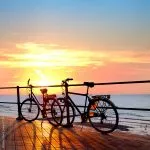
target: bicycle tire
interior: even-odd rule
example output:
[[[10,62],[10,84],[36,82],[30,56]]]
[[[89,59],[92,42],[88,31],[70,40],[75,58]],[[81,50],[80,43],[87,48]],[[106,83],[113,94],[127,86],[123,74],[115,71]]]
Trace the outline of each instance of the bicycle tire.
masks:
[[[34,99],[29,98],[27,99],[26,99],[22,102],[21,107],[21,115],[23,119],[30,122],[36,120],[38,118],[40,110],[38,105]]]
[[[63,127],[72,125],[75,119],[76,114],[75,111],[75,110],[72,104],[71,103],[70,101],[69,103],[69,113],[70,117],[69,120],[70,118],[69,123],[68,123],[67,119],[67,115],[66,106],[65,97],[63,100],[61,97],[60,101],[58,97],[58,99],[59,103],[61,107],[62,113],[62,121],[61,126],[65,126]]]
[[[88,110],[88,114],[89,122],[91,123],[92,127],[96,129],[97,131],[102,133],[105,134],[113,132],[117,127],[118,125],[119,120],[119,116],[117,110],[115,106],[111,101],[106,98],[102,99],[91,99],[93,100],[89,103]],[[112,110],[112,115],[111,113]],[[109,118],[110,116],[110,120]]]
[[[52,100],[54,101],[50,104],[49,102],[46,107],[49,107],[47,108],[49,109],[46,108],[46,113],[47,119],[51,125],[52,123],[53,126],[57,126],[61,125],[62,121],[62,114],[61,107],[58,102],[57,100]]]

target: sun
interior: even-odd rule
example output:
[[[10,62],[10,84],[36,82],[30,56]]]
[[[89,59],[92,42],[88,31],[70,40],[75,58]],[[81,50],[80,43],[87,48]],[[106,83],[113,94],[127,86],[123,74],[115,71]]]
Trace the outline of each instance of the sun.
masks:
[[[34,81],[34,85],[40,86],[40,88],[47,88],[48,90],[48,94],[54,94],[54,93],[56,94],[61,92],[61,86],[60,88],[58,87],[48,87],[49,86],[60,85],[61,83],[60,79],[58,78],[57,77],[57,76],[48,70],[49,71],[45,71],[38,69],[34,70],[34,72],[35,72],[33,77]],[[37,90],[37,92],[41,90],[37,89],[36,92]],[[46,85],[47,87],[45,87]],[[63,77],[63,74],[62,75]]]
[[[42,79],[38,81],[37,80],[37,85],[43,86],[47,86],[49,83],[50,82],[46,79]]]
[[[52,77],[47,75],[47,72],[45,75],[41,70],[37,69],[35,70],[33,71],[35,71],[36,79],[36,84],[40,86],[46,86],[54,84],[54,79],[52,79]]]

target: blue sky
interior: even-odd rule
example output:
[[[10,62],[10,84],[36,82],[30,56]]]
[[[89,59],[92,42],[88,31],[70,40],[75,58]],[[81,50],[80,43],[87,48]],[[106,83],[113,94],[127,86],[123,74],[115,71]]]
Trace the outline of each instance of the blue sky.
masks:
[[[108,45],[108,49],[121,49],[126,47],[128,48],[139,49],[136,47],[149,47],[149,43],[150,31],[149,27],[150,23],[150,1],[146,0],[81,0],[20,0],[16,0],[12,1],[8,0],[1,0],[0,5],[1,14],[0,12],[1,25],[0,32],[8,32],[7,39],[11,33],[12,34],[18,33],[21,37],[22,36],[27,33],[34,35],[34,34],[39,35],[43,34],[55,42],[57,42],[55,39],[57,38],[59,42],[63,38],[66,40],[66,42],[60,42],[65,45],[67,42],[72,46],[75,41],[75,45],[80,44],[82,49],[88,47],[94,49],[104,48]],[[71,42],[68,42],[70,40],[71,38]],[[85,44],[88,42],[90,44]]]
[[[57,82],[66,77],[72,77],[76,79],[76,82],[80,82],[84,80],[93,80],[96,82],[131,80],[144,80],[149,79],[150,75],[150,23],[150,0],[0,0],[0,61],[1,72],[9,75],[5,76],[0,75],[0,82],[5,83],[10,86],[23,83],[23,80],[31,76],[37,80],[44,77],[48,78]],[[48,73],[50,69],[52,73]],[[38,76],[37,79],[34,75]]]

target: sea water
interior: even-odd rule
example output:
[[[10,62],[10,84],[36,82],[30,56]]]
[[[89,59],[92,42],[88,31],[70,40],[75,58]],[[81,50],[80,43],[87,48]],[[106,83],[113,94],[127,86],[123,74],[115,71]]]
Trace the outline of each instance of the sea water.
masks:
[[[129,110],[122,110],[118,109],[119,117],[119,125],[121,126],[121,130],[124,131],[131,131],[140,134],[149,134],[150,136],[150,111]],[[146,108],[150,109],[150,95],[148,94],[137,94],[135,95],[111,95],[111,100],[117,107],[136,108]],[[4,102],[17,103],[17,96],[15,95],[0,95],[0,115],[3,116],[18,117],[18,106],[17,104],[13,104],[3,103]],[[75,96],[71,96],[75,104],[80,105],[84,105],[85,101],[85,97],[81,96],[79,96],[73,95]],[[21,102],[28,97],[24,95],[20,96],[20,98]],[[41,102],[42,99],[41,96],[37,96],[38,100]]]

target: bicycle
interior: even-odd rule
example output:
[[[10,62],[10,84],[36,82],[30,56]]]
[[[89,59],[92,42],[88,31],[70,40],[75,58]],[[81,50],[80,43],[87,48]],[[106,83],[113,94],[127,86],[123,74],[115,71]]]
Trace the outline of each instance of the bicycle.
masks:
[[[62,81],[62,88],[66,87],[65,88],[65,90],[63,89],[62,95],[64,96],[57,99],[58,100],[62,110],[63,116],[62,115],[63,118],[61,124],[63,126],[72,126],[73,123],[75,119],[76,114],[76,110],[79,114],[80,117],[81,115],[81,123],[87,122],[89,119],[89,122],[92,126],[94,128],[98,131],[102,133],[108,133],[112,132],[117,128],[119,120],[119,118],[117,110],[114,104],[110,99],[110,95],[99,95],[89,96],[89,88],[95,87],[94,86],[94,82],[86,82],[82,83],[87,87],[87,90],[85,94],[83,93],[77,93],[68,91],[69,84],[67,83],[72,80],[74,80],[72,78],[68,78]],[[82,113],[81,111],[78,107],[73,101],[69,95],[71,94],[76,95],[85,96],[85,99],[84,110]]]
[[[29,78],[28,82],[29,92],[29,97],[22,102],[21,105],[21,115],[24,120],[31,122],[37,119],[41,111],[41,113],[43,118],[46,118],[49,122],[51,124],[55,126],[57,126],[61,124],[62,120],[62,115],[61,108],[57,100],[56,94],[47,95],[47,89],[45,88],[40,90],[42,94],[42,104],[39,102],[33,91],[33,87],[30,83],[29,85],[30,80]]]

